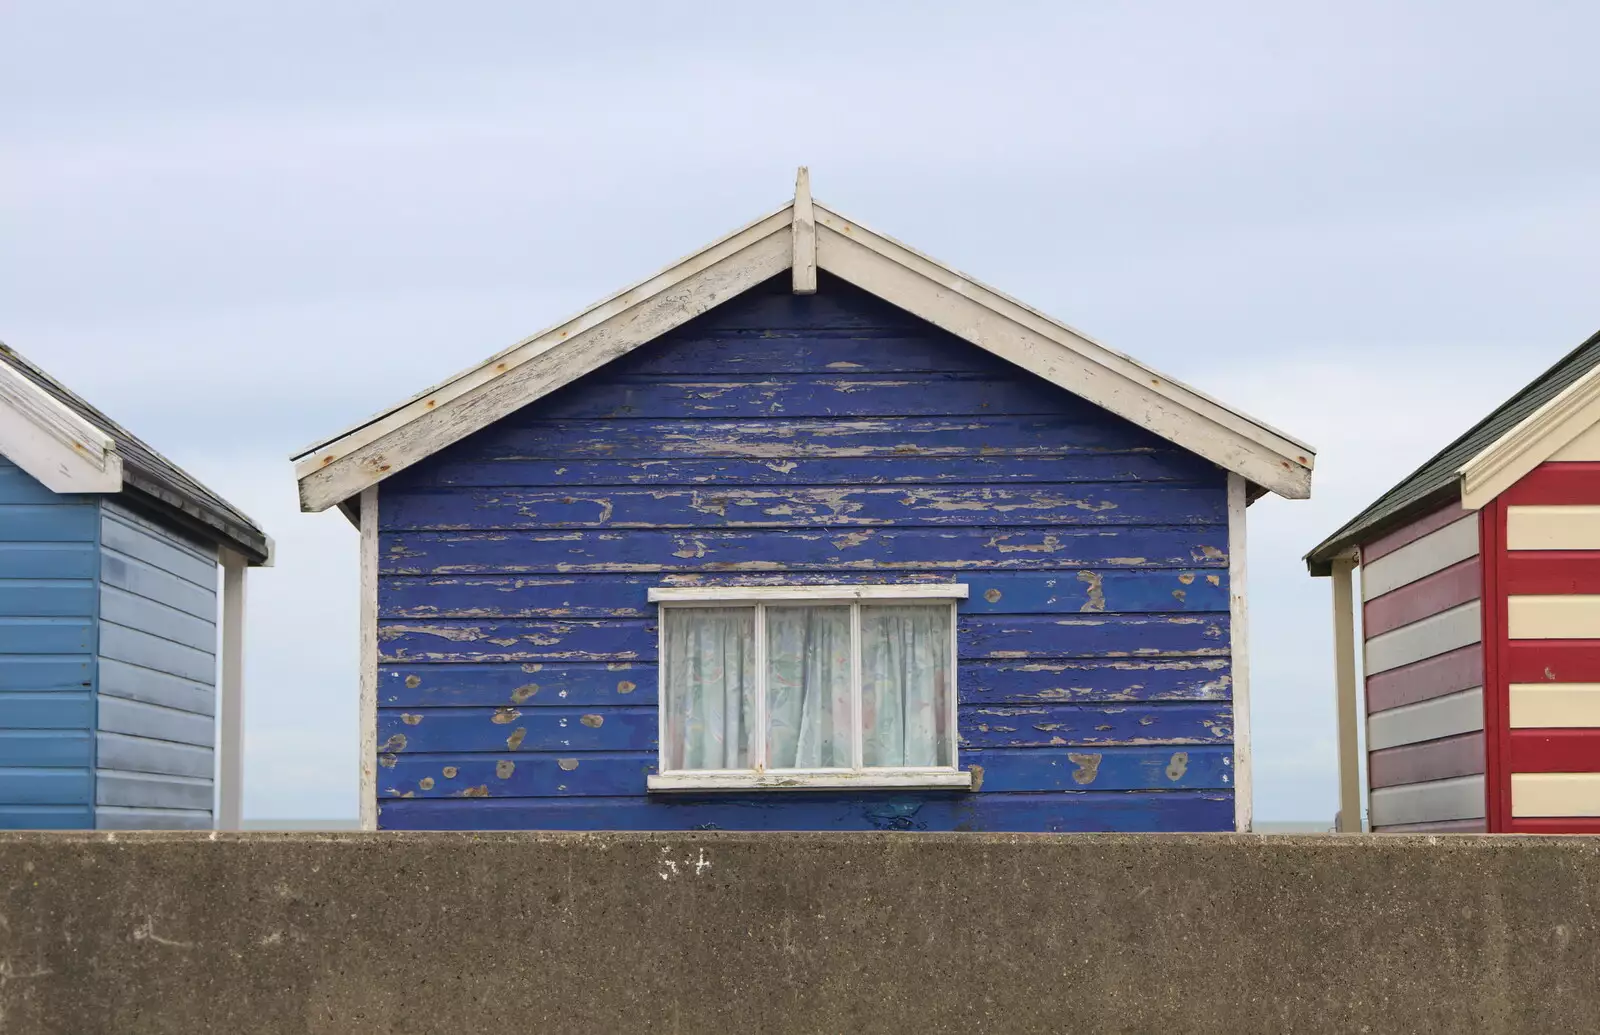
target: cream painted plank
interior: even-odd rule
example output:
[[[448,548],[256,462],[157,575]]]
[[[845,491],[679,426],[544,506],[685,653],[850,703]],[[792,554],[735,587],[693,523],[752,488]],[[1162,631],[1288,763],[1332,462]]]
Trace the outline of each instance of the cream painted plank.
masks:
[[[1508,596],[1507,634],[1510,639],[1600,639],[1600,595],[1571,594],[1542,596]]]
[[[1558,462],[1585,462],[1600,461],[1600,423],[1595,423],[1551,456],[1548,460]]]
[[[1367,601],[1476,555],[1479,551],[1478,514],[1470,514],[1362,567],[1362,600]]]
[[[1507,550],[1579,550],[1600,549],[1600,506],[1576,505],[1507,506]]]
[[[1600,816],[1600,773],[1513,773],[1511,777],[1512,812],[1514,818]]]
[[[1369,639],[1365,645],[1365,671],[1370,676],[1481,641],[1481,602],[1474,600]]]
[[[1480,687],[1369,715],[1367,725],[1367,749],[1372,751],[1472,732],[1483,729],[1484,720],[1482,691]]]
[[[1552,683],[1548,684],[1510,684],[1510,726],[1514,728],[1575,728],[1600,727],[1600,683]]]
[[[1371,792],[1369,803],[1370,820],[1374,827],[1398,824],[1479,818],[1485,816],[1485,783],[1483,774],[1376,789]]]

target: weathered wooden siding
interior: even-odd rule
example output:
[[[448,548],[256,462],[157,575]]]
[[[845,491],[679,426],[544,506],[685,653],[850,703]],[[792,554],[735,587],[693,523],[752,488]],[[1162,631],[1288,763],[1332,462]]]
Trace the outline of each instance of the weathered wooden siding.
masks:
[[[1435,830],[1440,822],[1460,830],[1485,830],[1485,738],[1482,627],[1482,572],[1477,516],[1454,504],[1423,517],[1363,547],[1361,567],[1368,724],[1367,732],[1370,824],[1375,831]]]
[[[99,598],[100,620],[96,802],[96,825],[102,829],[149,828],[208,828],[212,827],[216,648],[217,574],[215,548],[201,545],[107,500],[101,513]]]
[[[1231,830],[1233,826],[1226,482],[1218,468],[826,275],[816,296],[792,296],[785,275],[380,485],[378,788],[381,826],[689,829]],[[960,763],[980,775],[975,793],[777,794],[693,797],[645,794],[657,753],[656,610],[645,601],[649,586],[914,581],[968,583],[958,622]]]
[[[93,824],[94,703],[98,499],[55,494],[12,463],[0,457],[0,828],[89,828]]]

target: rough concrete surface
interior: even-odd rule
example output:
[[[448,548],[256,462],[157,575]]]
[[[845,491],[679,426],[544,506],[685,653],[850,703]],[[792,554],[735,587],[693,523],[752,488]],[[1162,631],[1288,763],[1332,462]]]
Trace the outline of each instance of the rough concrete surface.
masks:
[[[1600,1019],[1600,840],[1587,838],[730,834],[0,834],[0,1033],[682,1032],[881,1033],[1009,1032],[1596,1032]]]

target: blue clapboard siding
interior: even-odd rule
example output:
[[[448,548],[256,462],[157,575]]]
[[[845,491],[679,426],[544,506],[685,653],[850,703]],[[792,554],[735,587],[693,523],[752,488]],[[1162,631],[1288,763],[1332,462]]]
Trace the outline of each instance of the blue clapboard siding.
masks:
[[[154,828],[208,828],[212,826],[217,580],[215,550],[107,500],[101,518],[101,556],[98,595],[101,620],[97,726],[96,825],[103,829]]]
[[[1211,464],[826,275],[816,296],[794,296],[780,277],[383,482],[379,492],[379,822],[387,828],[1169,830],[1232,829],[1233,762],[1225,475]],[[651,586],[951,582],[970,586],[958,618],[960,764],[974,771],[974,792],[775,793],[689,797],[645,793],[657,759],[657,609],[646,600]]]
[[[97,597],[95,589],[98,500],[93,497],[57,495],[10,462],[0,458],[0,828],[82,828],[92,826],[94,746],[93,741]]]

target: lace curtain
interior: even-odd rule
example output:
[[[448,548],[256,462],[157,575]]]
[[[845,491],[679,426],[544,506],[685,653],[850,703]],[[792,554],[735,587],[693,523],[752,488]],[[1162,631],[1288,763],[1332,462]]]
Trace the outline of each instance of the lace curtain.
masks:
[[[953,765],[949,720],[951,624],[949,606],[871,605],[861,605],[861,747],[865,767]],[[755,607],[664,609],[664,675],[668,694],[667,721],[663,734],[668,769],[744,769],[750,767],[749,747],[755,715],[756,675],[754,655]],[[768,769],[850,768],[856,735],[851,727],[851,607],[821,605],[764,607],[767,647],[765,748]]]

